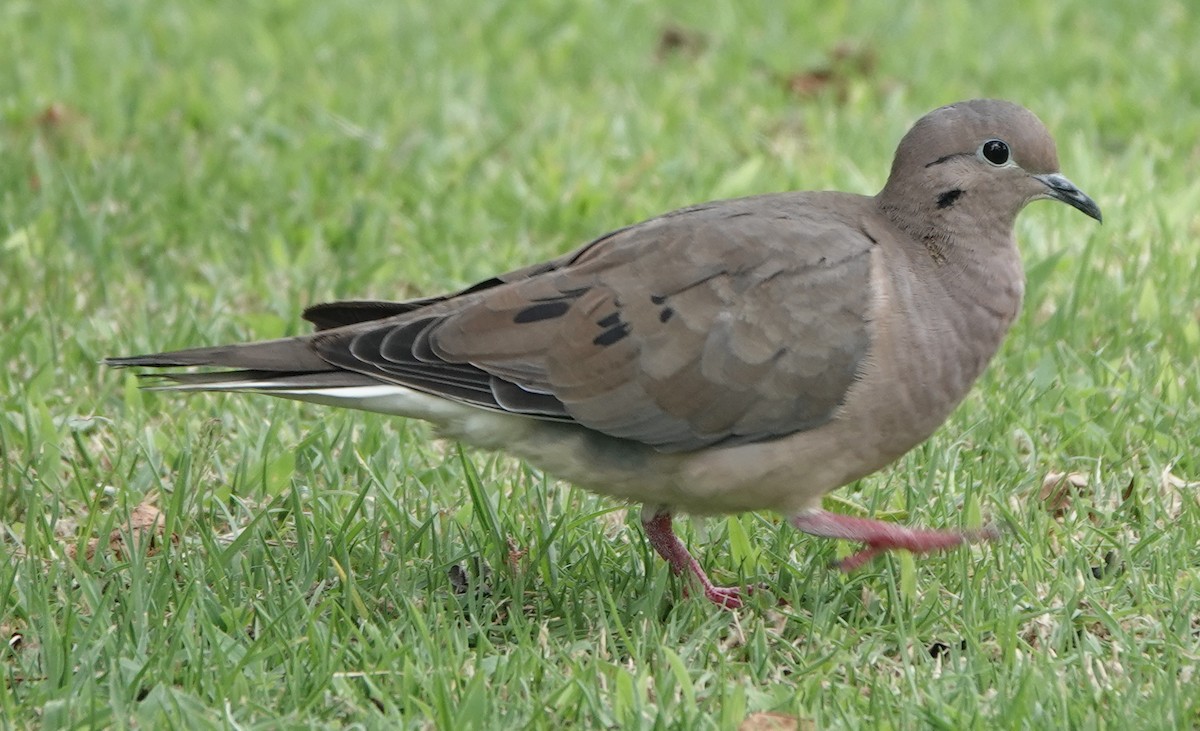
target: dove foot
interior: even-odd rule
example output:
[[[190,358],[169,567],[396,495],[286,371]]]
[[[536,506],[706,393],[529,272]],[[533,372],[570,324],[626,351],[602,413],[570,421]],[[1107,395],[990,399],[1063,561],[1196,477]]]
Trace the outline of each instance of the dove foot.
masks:
[[[960,531],[938,531],[907,528],[896,524],[872,519],[837,514],[822,510],[815,510],[792,517],[790,521],[793,526],[804,533],[821,537],[857,541],[866,544],[862,550],[836,563],[840,570],[847,572],[857,569],[879,554],[891,550],[900,549],[920,554],[944,550],[968,543],[991,540],[997,537],[997,531],[991,526],[978,530]]]
[[[705,571],[674,532],[672,526],[672,515],[670,511],[662,508],[653,508],[647,507],[643,513],[642,522],[647,538],[655,551],[667,561],[676,575],[690,574],[700,585],[706,598],[719,607],[732,610],[743,607],[742,593],[749,594],[753,587],[746,588],[717,586],[710,580]]]
[[[753,591],[753,587],[749,586],[744,589],[737,587],[716,586],[709,582],[704,588],[705,597],[719,607],[727,609],[739,609],[744,605],[742,598],[743,592],[748,595]]]

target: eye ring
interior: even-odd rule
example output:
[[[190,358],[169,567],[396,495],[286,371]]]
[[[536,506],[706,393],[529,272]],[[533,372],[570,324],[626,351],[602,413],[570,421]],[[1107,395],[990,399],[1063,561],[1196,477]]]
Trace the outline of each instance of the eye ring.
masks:
[[[978,152],[978,156],[993,166],[1003,166],[1008,164],[1011,160],[1011,154],[1009,146],[1003,141],[998,139],[991,139],[984,142],[980,147]]]

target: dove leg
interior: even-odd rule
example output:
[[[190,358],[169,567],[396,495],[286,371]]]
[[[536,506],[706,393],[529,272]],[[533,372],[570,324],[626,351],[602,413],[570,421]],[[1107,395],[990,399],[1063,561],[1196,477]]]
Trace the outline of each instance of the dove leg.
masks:
[[[913,529],[895,524],[877,520],[833,513],[823,510],[812,510],[790,518],[792,526],[805,533],[821,537],[857,541],[865,544],[864,549],[836,563],[838,568],[846,572],[859,568],[877,555],[890,550],[900,549],[918,553],[929,553],[947,549],[966,543],[995,539],[997,533],[992,527],[969,531],[940,531]]]
[[[676,575],[691,574],[702,586],[705,597],[720,607],[728,609],[736,609],[742,607],[741,588],[717,586],[709,578],[699,563],[689,552],[684,544],[673,531],[671,511],[665,507],[648,505],[643,507],[642,518],[643,528],[651,545],[660,556],[667,560]]]

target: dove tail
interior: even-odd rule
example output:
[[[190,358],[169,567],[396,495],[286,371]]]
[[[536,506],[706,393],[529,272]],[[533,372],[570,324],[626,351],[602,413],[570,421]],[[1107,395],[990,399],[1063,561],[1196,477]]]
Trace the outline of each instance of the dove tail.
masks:
[[[437,422],[445,419],[449,412],[464,408],[402,385],[386,383],[366,375],[336,367],[321,358],[311,349],[308,338],[289,338],[278,340],[191,349],[133,356],[106,358],[104,362],[111,367],[173,368],[212,367],[223,370],[196,372],[171,371],[138,374],[146,390],[185,392],[249,392],[328,405],[423,419]]]

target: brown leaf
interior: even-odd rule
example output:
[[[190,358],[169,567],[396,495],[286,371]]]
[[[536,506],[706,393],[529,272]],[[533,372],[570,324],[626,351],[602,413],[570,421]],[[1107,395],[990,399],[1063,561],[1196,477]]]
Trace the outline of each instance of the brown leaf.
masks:
[[[815,731],[816,726],[813,721],[799,718],[785,714],[772,712],[757,712],[747,716],[738,727],[739,731]]]
[[[1131,477],[1127,485],[1123,490],[1121,494],[1121,498],[1122,502],[1129,502],[1135,495],[1136,478]]]
[[[805,97],[815,96],[826,90],[833,90],[841,100],[847,96],[849,84],[854,80],[874,76],[878,62],[878,55],[873,49],[846,41],[839,43],[829,51],[825,62],[809,69],[788,75],[784,79],[784,84],[788,91],[798,96]]]
[[[86,144],[90,138],[90,120],[77,110],[60,102],[50,104],[30,120],[44,139],[54,144]]]
[[[790,75],[786,81],[787,90],[799,96],[813,96],[832,84],[835,80],[833,71],[828,68],[818,68]]]
[[[831,62],[835,65],[849,68],[863,76],[869,76],[875,71],[878,64],[878,53],[872,48],[863,46],[847,41],[842,41],[833,48],[829,55]]]
[[[63,104],[56,102],[49,105],[37,116],[36,121],[38,125],[45,130],[52,131],[65,125],[70,123],[75,119],[76,115]]]
[[[150,541],[146,549],[147,556],[156,553],[164,527],[164,516],[152,503],[147,500],[134,508],[131,512],[128,521],[112,532],[108,540],[108,547],[116,560],[122,560],[128,556],[128,541]],[[90,560],[99,548],[100,540],[93,537],[87,544],[84,557]],[[70,543],[65,549],[67,556],[73,558],[77,555],[76,544]]]
[[[522,558],[528,554],[528,550],[520,548],[515,538],[509,535],[506,539],[508,550],[506,558],[508,566],[511,572],[516,573],[520,568],[520,562]]]
[[[1088,486],[1088,477],[1081,473],[1067,473],[1051,471],[1044,478],[1038,497],[1045,509],[1056,517],[1062,517],[1070,508],[1075,496]]]
[[[708,41],[702,33],[676,24],[668,24],[661,29],[656,50],[656,57],[660,62],[669,56],[677,54],[691,56],[695,56],[704,50]]]

